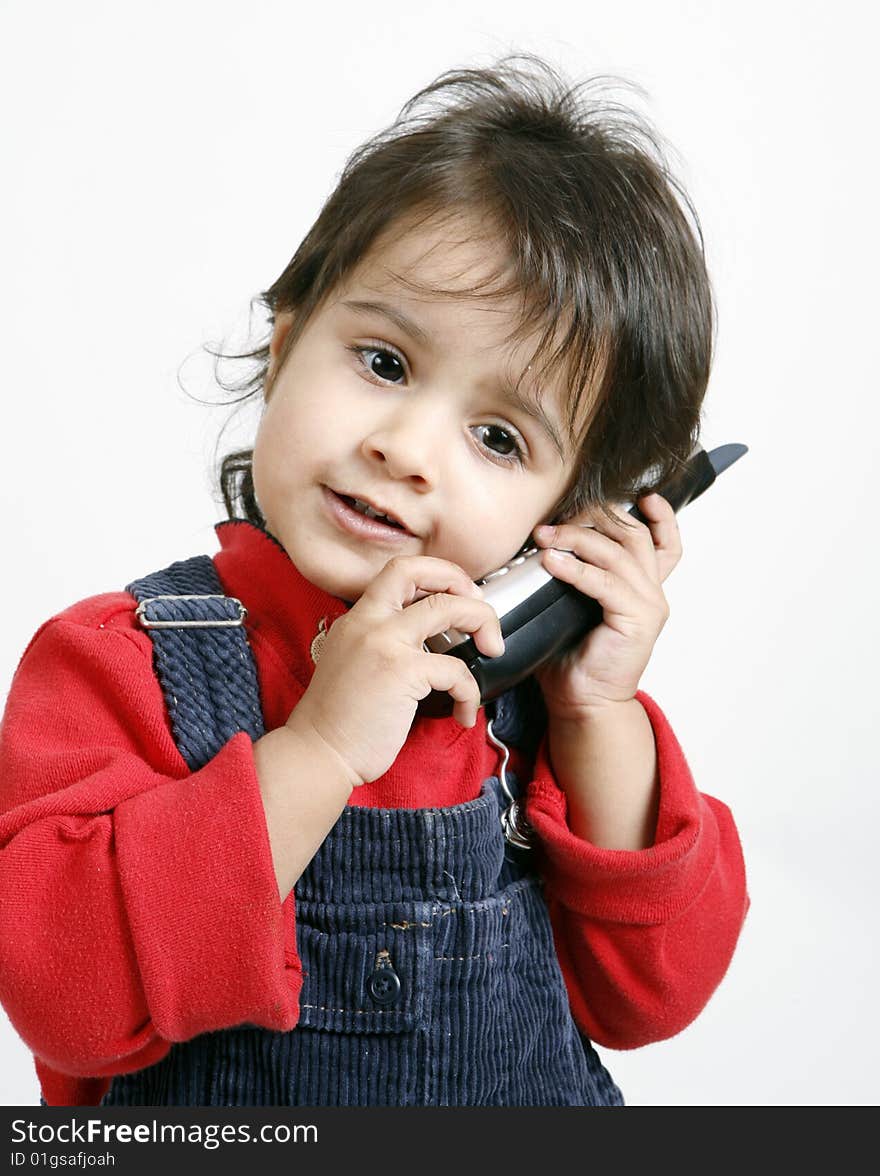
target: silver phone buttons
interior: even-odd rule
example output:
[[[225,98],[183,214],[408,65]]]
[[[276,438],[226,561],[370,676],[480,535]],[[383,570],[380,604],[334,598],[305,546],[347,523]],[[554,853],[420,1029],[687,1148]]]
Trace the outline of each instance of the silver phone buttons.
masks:
[[[523,551],[510,561],[509,567],[519,566],[538,551],[537,547],[531,546]]]
[[[431,653],[444,653],[451,649],[460,645],[467,641],[470,635],[454,628],[450,628],[427,639],[423,644],[425,651]]]
[[[428,652],[442,652],[444,649],[453,647],[453,642],[450,637],[449,633],[445,631],[434,636],[423,643],[423,647]]]

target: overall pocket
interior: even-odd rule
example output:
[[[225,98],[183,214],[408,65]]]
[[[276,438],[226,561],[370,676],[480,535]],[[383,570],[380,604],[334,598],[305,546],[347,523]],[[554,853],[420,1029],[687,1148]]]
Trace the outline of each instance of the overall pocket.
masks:
[[[297,944],[303,971],[299,1027],[345,1033],[396,1033],[412,1031],[422,1025],[431,1001],[432,925],[430,903],[360,904],[328,904],[300,901],[297,910]]]

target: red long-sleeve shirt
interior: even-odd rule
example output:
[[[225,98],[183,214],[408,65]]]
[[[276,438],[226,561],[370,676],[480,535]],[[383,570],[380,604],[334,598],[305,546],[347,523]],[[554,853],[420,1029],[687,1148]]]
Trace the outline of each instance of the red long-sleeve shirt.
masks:
[[[121,591],[85,599],[46,621],[28,644],[14,675],[0,731],[0,998],[13,1025],[33,1052],[44,1098],[51,1105],[98,1105],[113,1076],[157,1062],[177,1041],[246,1022],[277,1031],[295,1027],[302,977],[295,936],[295,895],[279,900],[251,741],[240,732],[200,771],[190,772],[175,745],[152,661],[152,641],[134,620],[135,599]],[[741,848],[731,815],[724,803],[698,792],[679,744],[655,702],[639,693],[656,737],[660,783],[660,810],[654,846],[636,851],[599,849],[567,828],[565,795],[555,783],[544,740],[533,765],[513,762],[528,778],[526,812],[540,839],[538,854],[558,953],[575,1020],[594,1041],[617,1049],[630,1048],[676,1034],[698,1015],[726,971],[748,906]],[[273,538],[247,522],[218,523],[220,550],[213,558],[225,590],[248,605],[247,634],[255,655],[267,732],[283,724],[311,681],[311,641],[350,606],[307,582]],[[474,799],[499,762],[481,712],[476,727],[466,730],[450,718],[417,717],[406,743],[386,775],[352,793],[351,803],[385,807],[448,806]]]

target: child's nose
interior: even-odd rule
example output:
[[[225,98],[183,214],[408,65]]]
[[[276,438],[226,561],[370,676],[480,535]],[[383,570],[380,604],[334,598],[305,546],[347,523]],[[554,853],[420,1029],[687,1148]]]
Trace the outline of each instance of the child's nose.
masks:
[[[442,418],[442,413],[415,406],[411,404],[387,416],[364,439],[363,448],[368,457],[386,462],[390,474],[397,478],[416,476],[431,484],[435,483],[449,426]]]

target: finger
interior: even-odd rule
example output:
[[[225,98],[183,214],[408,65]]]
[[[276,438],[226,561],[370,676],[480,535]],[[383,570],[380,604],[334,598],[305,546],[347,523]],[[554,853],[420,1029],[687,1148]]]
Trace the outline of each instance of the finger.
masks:
[[[655,613],[663,620],[668,616],[668,605],[658,585],[646,580],[640,585],[617,575],[611,571],[551,547],[542,553],[542,561],[548,572],[556,578],[571,584],[581,592],[597,601],[602,608],[606,622],[615,616],[637,619]]]
[[[425,667],[426,695],[431,689],[448,693],[454,701],[453,716],[463,727],[474,727],[481,702],[479,687],[476,680],[461,659],[447,655],[425,653]]]
[[[486,602],[437,592],[407,607],[395,629],[409,643],[421,645],[428,639],[449,629],[472,635],[476,645],[488,657],[498,656],[505,650],[499,617],[491,605]]]
[[[656,584],[661,582],[653,534],[650,526],[629,513],[628,509],[616,505],[610,508],[612,513],[609,517],[600,512],[593,512],[590,525],[580,524],[577,531],[582,532],[586,529],[603,534],[631,554],[651,582]],[[570,542],[554,541],[552,546],[571,547]],[[567,530],[572,523],[564,524],[566,538],[578,533]]]
[[[359,609],[359,615],[369,613],[385,617],[432,593],[443,592],[478,599],[483,599],[483,590],[475,584],[461,567],[451,561],[429,556],[399,556],[390,559],[369,585],[353,608]]]
[[[657,492],[638,499],[638,507],[647,520],[653,543],[661,581],[665,579],[681,559],[682,553],[682,543],[677,516],[670,503]]]
[[[536,542],[542,547],[572,551],[582,560],[614,574],[638,587],[641,592],[648,592],[658,581],[652,546],[648,540],[647,550],[635,551],[613,535],[607,534],[597,528],[580,525],[565,524],[558,527],[551,536],[536,535]]]
[[[596,521],[596,528],[616,541],[632,554],[644,571],[655,584],[659,579],[657,569],[653,537],[649,526],[631,514],[627,507],[613,505],[611,519],[603,515]]]

